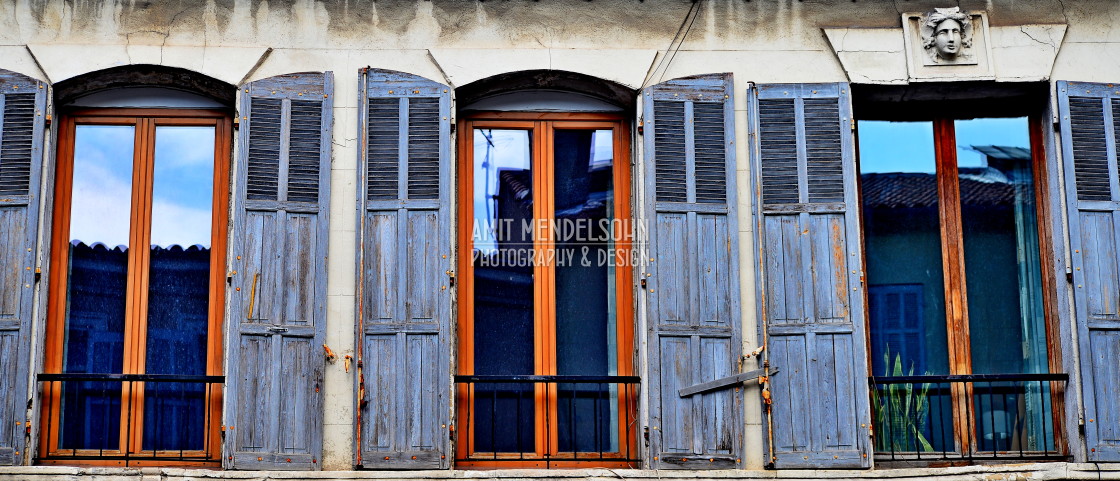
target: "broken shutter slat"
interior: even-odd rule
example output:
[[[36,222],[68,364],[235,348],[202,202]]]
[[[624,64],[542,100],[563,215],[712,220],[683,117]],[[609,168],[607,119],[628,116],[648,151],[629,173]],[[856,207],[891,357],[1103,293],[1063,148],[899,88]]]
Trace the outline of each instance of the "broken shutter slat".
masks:
[[[649,465],[657,469],[724,469],[741,467],[743,439],[742,392],[728,389],[680,397],[679,388],[735,374],[741,352],[741,326],[740,322],[732,80],[730,73],[676,79],[653,86],[643,91],[645,123],[645,159],[643,170],[646,195],[645,210],[649,235],[646,295],[649,318],[649,377],[646,387],[649,397],[650,427]]]
[[[29,370],[31,366],[30,335],[36,264],[36,235],[38,222],[40,181],[47,89],[45,84],[23,75],[0,69],[0,392],[6,393],[0,399],[0,466],[22,464],[26,431]]]
[[[321,470],[323,416],[321,390],[324,366],[323,345],[326,316],[326,272],[333,93],[333,77],[331,72],[282,75],[256,81],[240,87],[240,144],[234,184],[233,235],[229,243],[232,278],[228,293],[230,324],[227,345],[224,464],[229,469]]]
[[[1081,361],[1081,380],[1086,422],[1084,433],[1090,461],[1120,461],[1120,403],[1117,399],[1114,386],[1120,385],[1120,372],[1115,368],[1120,361],[1120,292],[1120,178],[1117,149],[1120,132],[1120,95],[1114,85],[1062,81],[1057,83],[1059,99],[1060,121],[1072,261],[1075,320]]]
[[[788,84],[784,85],[760,85],[748,92],[752,130],[758,141],[752,168],[757,252],[756,263],[761,336],[767,339],[766,356],[769,363],[782,366],[782,372],[769,378],[772,441],[769,462],[777,468],[863,468],[871,466],[870,417],[860,272],[861,268],[853,136],[850,128],[851,116],[846,84]]]
[[[360,155],[358,201],[361,206],[358,222],[358,266],[360,294],[357,298],[359,371],[357,381],[358,405],[356,463],[367,469],[445,469],[450,467],[450,329],[451,287],[449,283],[451,264],[450,231],[450,94],[447,86],[410,74],[374,69],[362,69],[359,136],[363,141]]]

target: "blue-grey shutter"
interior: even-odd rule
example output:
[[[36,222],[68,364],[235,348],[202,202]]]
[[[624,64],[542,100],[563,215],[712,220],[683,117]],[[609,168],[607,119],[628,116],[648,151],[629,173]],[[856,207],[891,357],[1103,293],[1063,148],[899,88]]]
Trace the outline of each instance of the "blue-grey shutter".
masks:
[[[231,239],[228,345],[225,411],[225,466],[236,469],[320,470],[323,421],[321,386],[324,368],[323,338],[326,319],[326,278],[333,91],[331,72],[283,75],[255,81],[241,87],[239,150],[234,186],[233,232]]]
[[[359,297],[357,301],[358,331],[358,464],[369,469],[428,469],[449,468],[451,376],[450,371],[451,264],[450,231],[451,174],[450,165],[450,87],[413,75],[369,68],[361,70],[360,140],[358,246]]]
[[[1120,384],[1120,251],[1120,174],[1118,170],[1117,137],[1120,133],[1120,88],[1110,85],[1069,82],[1058,82],[1061,135],[1072,260],[1075,314],[1081,363],[1081,379],[1084,404],[1085,434],[1089,461],[1120,461],[1120,400],[1116,397]]]
[[[646,387],[649,397],[650,466],[659,469],[721,469],[742,467],[743,395],[739,385],[681,398],[679,389],[739,373],[742,348],[739,300],[738,241],[736,210],[734,122],[731,74],[720,74],[674,79],[644,90],[644,161],[645,210],[649,236],[646,296],[648,309],[649,376]]]
[[[860,273],[862,269],[856,175],[850,105],[847,84],[760,85],[749,92],[751,131],[757,141],[751,150],[755,160],[752,166],[758,300],[761,335],[766,341],[766,360],[781,371],[768,379],[772,403],[767,405],[772,441],[769,447],[770,462],[776,468],[858,468],[871,466],[870,424],[864,311]]]
[[[35,273],[35,251],[39,209],[40,181],[47,88],[45,84],[20,74],[0,69],[0,394],[0,456],[0,466],[21,464],[26,433],[28,392],[27,385],[28,373],[31,366],[30,335]]]

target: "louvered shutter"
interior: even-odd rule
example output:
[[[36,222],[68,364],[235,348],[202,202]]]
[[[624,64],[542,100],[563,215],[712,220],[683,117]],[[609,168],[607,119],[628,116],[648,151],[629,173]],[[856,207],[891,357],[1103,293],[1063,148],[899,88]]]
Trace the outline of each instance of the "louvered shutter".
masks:
[[[1075,315],[1081,363],[1081,376],[1086,424],[1084,432],[1090,461],[1120,461],[1120,401],[1116,394],[1120,381],[1120,245],[1120,169],[1117,151],[1117,137],[1120,133],[1120,89],[1113,85],[1058,82],[1060,121],[1073,274]]]
[[[451,257],[450,234],[451,173],[450,168],[450,88],[420,77],[386,70],[363,69],[359,135],[361,139],[358,198],[360,206],[359,236],[358,361],[358,464],[371,469],[433,469],[449,467],[449,423],[451,391],[450,358]]]
[[[234,187],[234,215],[230,265],[231,275],[226,396],[225,409],[225,465],[233,469],[320,470],[323,420],[321,387],[324,367],[323,341],[326,318],[326,274],[333,89],[333,76],[328,72],[283,75],[252,82],[241,88],[239,150]]]
[[[751,130],[758,143],[751,149],[756,159],[752,167],[757,250],[756,261],[759,308],[768,362],[781,371],[768,379],[771,396],[769,419],[772,434],[771,461],[777,468],[855,468],[871,466],[870,422],[866,348],[860,274],[862,268],[854,148],[847,84],[791,84],[787,85],[761,85],[749,92]]]
[[[737,374],[742,350],[740,322],[732,80],[730,73],[675,79],[644,90],[644,153],[645,211],[649,229],[647,284],[646,293],[649,324],[649,377],[647,384],[650,418],[650,466],[659,469],[724,469],[741,467],[743,438],[742,391],[736,386],[681,398],[679,389]]]
[[[17,73],[0,69],[0,394],[0,436],[0,466],[21,464],[26,430],[26,415],[28,371],[31,367],[30,335],[35,275],[35,251],[39,209],[40,179],[47,89],[45,84]]]

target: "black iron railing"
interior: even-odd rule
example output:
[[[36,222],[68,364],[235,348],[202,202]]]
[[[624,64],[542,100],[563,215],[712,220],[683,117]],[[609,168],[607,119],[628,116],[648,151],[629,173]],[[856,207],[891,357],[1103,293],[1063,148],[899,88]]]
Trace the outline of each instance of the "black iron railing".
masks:
[[[636,408],[640,380],[639,376],[487,375],[460,375],[454,377],[458,387],[460,411],[460,447],[458,461],[540,461],[545,468],[556,462],[579,461],[598,461],[620,463],[638,463]]]
[[[225,376],[146,374],[111,374],[53,373],[36,375],[41,388],[44,419],[39,436],[45,438],[47,449],[38,454],[37,461],[72,460],[140,461],[149,460],[188,462],[217,462],[220,448],[214,435],[221,422],[212,408],[219,403]]]
[[[1057,435],[1061,400],[1069,375],[1062,373],[1043,374],[937,375],[870,377],[874,427],[874,441],[877,460],[1066,459]]]

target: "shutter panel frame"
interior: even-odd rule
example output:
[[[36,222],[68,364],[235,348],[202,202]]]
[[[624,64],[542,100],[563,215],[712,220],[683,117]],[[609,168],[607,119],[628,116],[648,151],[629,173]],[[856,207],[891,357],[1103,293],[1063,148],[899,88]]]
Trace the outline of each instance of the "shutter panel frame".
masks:
[[[331,145],[333,122],[333,75],[330,71],[280,75],[251,82],[239,87],[241,121],[231,200],[233,215],[227,262],[233,279],[226,293],[230,318],[226,330],[226,383],[223,421],[226,428],[222,465],[227,469],[280,470],[321,470],[323,436],[322,385],[325,363],[320,346],[325,338],[327,245],[329,228]],[[251,163],[265,161],[255,154],[261,147],[253,142],[275,142],[274,135],[256,136],[254,122],[267,118],[279,132],[275,181]],[[307,113],[310,102],[320,102],[318,124],[292,125],[293,102]],[[303,170],[296,189],[289,189],[293,143],[301,149],[295,156]],[[318,166],[307,165],[315,151],[314,142],[318,142]],[[309,169],[316,170],[317,184],[308,177]],[[265,372],[252,372],[253,366],[268,366]],[[316,188],[314,201],[306,194]],[[251,169],[263,174],[250,178]],[[288,197],[295,190],[297,199]]]
[[[27,401],[33,397],[29,385],[33,365],[31,343],[36,282],[35,277],[38,256],[37,239],[40,211],[40,191],[43,172],[43,154],[46,126],[45,119],[49,89],[46,83],[16,72],[0,69],[0,282],[0,391],[11,394],[0,398],[0,451],[0,465],[22,465],[26,454]]]
[[[388,70],[366,68],[359,70],[360,100],[358,134],[360,139],[357,195],[358,199],[356,328],[358,371],[356,378],[355,464],[367,469],[450,469],[453,456],[450,439],[452,398],[451,353],[452,344],[451,307],[453,291],[447,278],[453,270],[452,229],[451,88],[420,76]]]
[[[851,110],[847,83],[828,84],[787,84],[757,85],[748,90],[749,130],[757,139],[751,147],[752,207],[755,226],[755,263],[759,338],[766,341],[765,360],[782,371],[768,380],[773,405],[763,405],[773,435],[766,438],[768,465],[778,468],[871,468],[873,460],[863,297],[861,287],[862,257]],[[843,199],[835,197],[836,162],[817,163],[817,176],[810,173],[813,151],[808,144],[822,133],[806,131],[806,117],[815,118],[816,125],[832,127],[822,119],[832,114],[812,111],[831,100],[836,106]],[[808,392],[809,386],[834,382],[838,396],[795,396],[789,390]],[[798,322],[776,324],[770,306],[775,300],[790,308]],[[790,281],[800,293],[806,290],[834,296],[818,305],[815,295],[783,295]],[[836,433],[823,432],[827,403],[833,403]],[[841,307],[827,322],[816,323],[821,307],[836,306],[838,300]],[[832,356],[820,356],[817,337],[832,339]],[[782,284],[771,290],[769,272],[795,273],[775,279]],[[838,448],[851,442],[851,449],[826,449],[825,439]],[[829,266],[813,265],[813,259],[823,259]],[[818,276],[829,271],[843,276]],[[788,261],[797,264],[791,269],[784,266]],[[785,418],[790,432],[782,431]],[[840,388],[849,381],[847,394]],[[831,371],[821,367],[831,362]],[[791,446],[782,446],[788,436]],[[818,180],[815,189],[809,179]],[[830,265],[841,260],[845,265]]]
[[[1119,409],[1111,383],[1116,380],[1115,364],[1120,361],[1120,350],[1114,329],[1120,325],[1120,318],[1115,299],[1120,298],[1120,266],[1117,259],[1120,248],[1120,170],[1117,139],[1120,135],[1120,90],[1113,85],[1065,81],[1057,81],[1057,87],[1062,158],[1071,261],[1074,320],[1077,337],[1076,349],[1080,358],[1080,381],[1085,423],[1084,436],[1086,457],[1089,462],[1120,461],[1120,439],[1103,439],[1106,434],[1120,431]]]
[[[733,83],[731,74],[714,74],[668,80],[643,91],[645,122],[643,175],[645,220],[649,223],[646,280],[649,376],[647,380],[650,437],[647,464],[654,469],[742,469],[744,444],[743,391],[737,387],[680,397],[678,389],[738,373],[742,348],[739,276]],[[720,143],[724,157],[724,199],[707,186],[697,189],[697,134],[695,126],[696,104],[701,104],[701,117],[713,104],[722,107],[723,134]],[[717,152],[710,130],[700,130],[701,176],[714,177],[713,165],[704,152]],[[683,166],[666,163],[664,150],[679,163]],[[657,118],[670,112],[675,118]],[[683,111],[678,121],[676,111]]]

